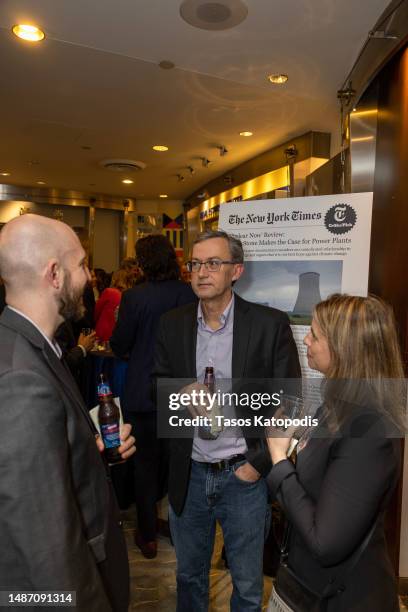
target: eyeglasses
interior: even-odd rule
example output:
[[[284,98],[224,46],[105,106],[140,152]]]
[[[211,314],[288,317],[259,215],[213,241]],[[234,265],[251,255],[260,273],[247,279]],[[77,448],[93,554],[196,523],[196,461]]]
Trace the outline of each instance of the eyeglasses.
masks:
[[[186,262],[186,267],[189,272],[199,272],[203,264],[207,271],[214,272],[218,272],[223,264],[227,264],[232,265],[238,262],[236,262],[225,260],[221,260],[216,258],[212,258],[205,261],[194,260]]]

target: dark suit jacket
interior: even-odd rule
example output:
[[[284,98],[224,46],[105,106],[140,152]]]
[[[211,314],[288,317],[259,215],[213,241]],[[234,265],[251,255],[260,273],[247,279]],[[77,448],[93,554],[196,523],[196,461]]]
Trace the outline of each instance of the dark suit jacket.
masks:
[[[72,323],[75,339],[79,339],[78,338],[81,332],[82,328],[89,328],[93,329],[95,325],[94,317],[95,303],[95,299],[92,286],[89,281],[85,286],[82,298],[83,300],[83,304],[85,309],[83,317],[78,321]]]
[[[176,280],[166,280],[164,281],[146,282],[138,285],[123,294],[119,312],[118,321],[110,341],[111,347],[115,354],[121,358],[129,357],[129,363],[123,400],[123,406],[125,413],[143,412],[154,411],[157,407],[152,399],[151,386],[151,374],[154,363],[154,345],[161,315],[180,306],[198,301],[189,284]]]
[[[0,314],[1,314],[6,306],[6,296],[5,285],[1,283],[0,284]]]
[[[63,358],[76,382],[79,389],[82,389],[82,383],[85,372],[86,357],[81,349],[77,344],[74,332],[73,324],[69,321],[66,321],[60,325],[56,331],[54,338],[58,343],[63,353]]]
[[[0,590],[75,590],[77,594],[77,610],[87,611],[127,610],[128,572],[126,549],[117,521],[117,515],[108,470],[95,444],[95,429],[69,371],[58,358],[46,340],[31,323],[7,307],[0,318],[0,538],[2,545],[0,560]]]
[[[289,547],[289,565],[303,582],[317,592],[323,593],[325,588],[332,589],[335,584],[344,591],[329,601],[328,612],[398,612],[399,608],[394,573],[388,557],[384,533],[383,512],[398,479],[400,464],[400,440],[381,436],[375,427],[368,427],[362,437],[312,438],[297,457],[296,469],[289,460],[280,462],[273,467],[267,479],[270,490],[280,503],[293,526]],[[353,556],[379,515],[379,520],[366,549],[353,567]],[[379,416],[374,415],[371,424]],[[347,567],[352,568],[347,574]]]
[[[297,348],[294,342],[287,315],[279,310],[248,302],[235,295],[232,359],[232,379],[279,378],[300,378],[300,371]],[[156,378],[196,378],[197,308],[197,304],[191,304],[168,313],[162,317],[156,347],[155,367],[154,374]],[[169,480],[169,501],[177,514],[182,512],[188,486],[193,438],[184,438],[171,441],[171,450]],[[271,461],[263,439],[247,438],[248,450],[246,456],[249,461],[263,476],[270,472]]]

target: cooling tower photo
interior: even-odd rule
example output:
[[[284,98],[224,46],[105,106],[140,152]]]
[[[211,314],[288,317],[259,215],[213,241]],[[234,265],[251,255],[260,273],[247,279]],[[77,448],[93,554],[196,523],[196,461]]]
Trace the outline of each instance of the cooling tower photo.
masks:
[[[334,293],[341,292],[343,263],[339,260],[333,261],[315,260],[313,261],[253,261],[245,262],[245,272],[234,286],[234,291],[246,300],[276,308],[285,311],[290,318],[292,324],[303,325],[310,325],[314,305]]]
[[[299,290],[296,302],[292,312],[295,315],[311,315],[313,311],[314,306],[322,300],[320,293],[320,274],[316,272],[306,272],[299,275]]]

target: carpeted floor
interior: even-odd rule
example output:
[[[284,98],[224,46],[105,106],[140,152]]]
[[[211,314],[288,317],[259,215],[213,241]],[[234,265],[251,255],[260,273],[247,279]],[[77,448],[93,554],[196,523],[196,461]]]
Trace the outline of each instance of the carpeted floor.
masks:
[[[175,572],[176,564],[174,550],[168,538],[160,537],[158,544],[158,557],[152,560],[145,559],[133,542],[134,534],[134,523],[133,516],[134,510],[130,509],[123,514],[125,533],[128,546],[131,577],[131,603],[130,610],[135,610],[139,612],[174,612],[176,608],[176,591]],[[221,559],[222,535],[218,529],[217,533],[210,577],[210,603],[209,612],[228,612],[231,589],[230,575]],[[264,609],[266,609],[272,586],[272,579],[265,576],[264,601]],[[404,597],[404,602],[401,601],[401,611],[408,612],[408,597]]]

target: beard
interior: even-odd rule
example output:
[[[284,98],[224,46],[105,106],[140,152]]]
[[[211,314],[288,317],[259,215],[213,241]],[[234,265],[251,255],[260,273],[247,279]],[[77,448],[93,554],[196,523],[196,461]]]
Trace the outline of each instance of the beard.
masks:
[[[80,288],[74,288],[72,284],[72,279],[69,271],[65,270],[65,280],[61,292],[61,294],[58,300],[59,304],[58,313],[66,320],[77,321],[83,317],[85,313],[85,308],[83,302],[83,295],[84,287]]]

